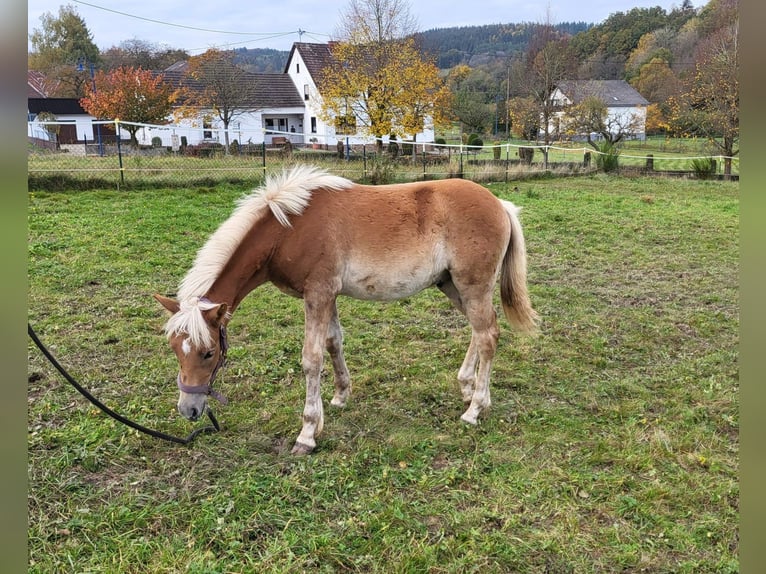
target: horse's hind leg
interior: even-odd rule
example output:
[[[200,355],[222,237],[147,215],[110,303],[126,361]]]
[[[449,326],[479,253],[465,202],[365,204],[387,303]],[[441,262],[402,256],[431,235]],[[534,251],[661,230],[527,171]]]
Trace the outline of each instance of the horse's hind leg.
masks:
[[[475,337],[472,335],[470,344],[463,362],[458,373],[458,381],[460,385],[463,402],[467,405],[472,401],[476,376],[476,371],[479,357],[477,351]],[[466,312],[460,295],[451,278],[437,284],[437,286],[448,298],[456,308],[465,316]]]
[[[476,371],[479,359],[475,339],[472,333],[471,341],[463,362],[458,373],[458,381],[460,385],[463,402],[467,405],[471,403],[473,397],[476,378]]]
[[[491,292],[476,299],[466,301],[466,314],[473,330],[471,344],[468,354],[461,370],[466,369],[462,374],[466,376],[473,371],[478,357],[478,364],[472,397],[468,407],[461,417],[462,420],[470,424],[476,424],[480,413],[491,405],[489,382],[493,359],[496,351],[499,334],[496,314],[492,304]],[[471,355],[471,346],[475,348],[475,357]]]
[[[331,403],[334,406],[341,407],[345,406],[351,392],[351,386],[350,375],[345,360],[343,350],[343,335],[337,311],[337,305],[333,303],[331,320],[329,325],[326,343],[326,347],[330,355],[333,365],[335,391]]]

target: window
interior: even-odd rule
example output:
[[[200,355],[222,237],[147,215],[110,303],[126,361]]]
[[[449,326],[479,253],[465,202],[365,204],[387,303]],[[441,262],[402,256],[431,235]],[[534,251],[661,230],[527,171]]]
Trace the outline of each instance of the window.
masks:
[[[203,120],[203,139],[212,139],[212,123],[208,120]]]
[[[300,63],[296,63],[296,73],[299,74],[300,74]]]
[[[304,100],[308,101],[309,99],[309,86],[308,84],[304,84]]]
[[[311,133],[317,133],[317,121],[316,117],[312,117],[310,118],[311,124]]]

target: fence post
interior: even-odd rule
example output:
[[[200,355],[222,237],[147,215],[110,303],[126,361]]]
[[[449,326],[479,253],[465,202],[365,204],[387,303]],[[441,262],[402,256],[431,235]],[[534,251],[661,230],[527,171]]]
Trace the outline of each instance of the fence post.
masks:
[[[646,158],[646,170],[649,171],[653,171],[654,169],[654,158],[653,154],[648,154]]]
[[[120,174],[120,184],[124,186],[124,170],[122,154],[121,145],[121,127],[119,119],[115,119],[116,130],[117,134],[117,143],[118,159]]]
[[[266,172],[266,143],[265,138],[262,144],[262,170],[265,178]]]
[[[510,161],[510,144],[506,144],[506,155],[505,176],[504,180],[507,185],[509,179]]]

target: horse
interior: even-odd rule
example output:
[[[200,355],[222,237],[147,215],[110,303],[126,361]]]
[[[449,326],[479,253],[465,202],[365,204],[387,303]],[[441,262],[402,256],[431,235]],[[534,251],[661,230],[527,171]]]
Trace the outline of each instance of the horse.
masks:
[[[468,180],[454,179],[383,185],[362,185],[310,165],[299,165],[267,178],[262,186],[239,199],[234,210],[199,250],[192,266],[181,281],[175,298],[153,295],[170,315],[163,329],[180,365],[176,383],[179,389],[178,410],[186,419],[195,420],[206,413],[208,396],[225,400],[211,385],[226,356],[226,327],[241,301],[257,287],[269,281],[284,293],[303,299],[305,322],[301,362],[306,386],[302,426],[291,453],[299,455],[312,453],[324,423],[324,411],[319,388],[325,349],[332,360],[335,392],[330,405],[344,407],[351,393],[351,381],[343,350],[343,335],[336,305],[337,296],[380,301],[403,299],[435,285],[467,319],[472,331],[469,346],[457,376],[466,410],[459,418],[474,426],[480,414],[490,406],[489,378],[500,335],[492,295],[499,279],[501,304],[509,323],[523,333],[534,333],[539,319],[528,297],[525,241],[518,215],[520,208],[493,195],[487,188]]]

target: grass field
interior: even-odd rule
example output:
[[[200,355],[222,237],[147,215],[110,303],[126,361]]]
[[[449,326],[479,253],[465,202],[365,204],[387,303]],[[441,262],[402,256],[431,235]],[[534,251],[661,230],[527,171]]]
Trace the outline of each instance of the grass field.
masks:
[[[288,454],[299,428],[304,393],[300,363],[302,312],[301,303],[265,286],[246,299],[230,323],[229,365],[215,383],[232,402],[215,410],[224,432],[202,435],[187,448],[142,436],[104,416],[64,382],[29,341],[28,572],[181,573],[301,572],[560,573],[613,572],[683,573],[738,572],[738,265],[739,183],[598,176],[491,184],[493,192],[522,206],[532,301],[543,319],[540,337],[529,339],[512,334],[504,319],[492,381],[492,408],[475,429],[459,422],[462,406],[456,376],[470,336],[462,318],[436,289],[389,305],[339,299],[354,392],[345,410],[329,408],[332,386],[328,372],[323,385],[326,422],[315,454],[299,459]],[[150,294],[173,292],[203,241],[228,215],[242,188],[220,186],[211,188],[31,193],[29,199],[29,315],[31,324],[67,368],[108,405],[146,425],[184,436],[194,427],[176,414],[175,361],[161,331],[165,316]]]

